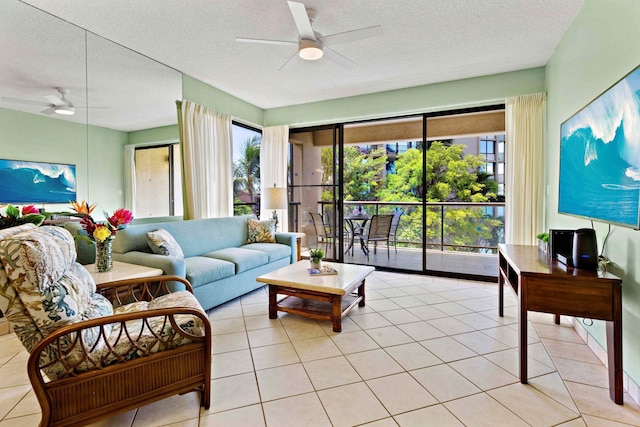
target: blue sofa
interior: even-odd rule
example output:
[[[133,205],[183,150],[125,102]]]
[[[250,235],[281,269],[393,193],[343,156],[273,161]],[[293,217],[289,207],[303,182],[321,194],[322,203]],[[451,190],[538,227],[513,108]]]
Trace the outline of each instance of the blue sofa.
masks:
[[[86,265],[95,263],[96,252],[95,243],[82,239],[76,239],[76,245],[77,261],[81,264]],[[161,217],[152,217],[134,218],[131,224],[143,224],[165,222],[182,221],[182,216],[165,216]],[[87,234],[82,227],[79,221],[70,221],[63,224],[63,227],[67,229],[75,239],[78,236],[87,236]]]
[[[296,247],[296,235],[292,233],[275,233],[276,243],[255,243],[247,244],[247,220],[254,216],[242,216],[238,217],[214,218],[197,220],[164,222],[144,224],[133,224],[118,232],[113,244],[113,260],[163,269],[164,275],[175,275],[186,278],[193,286],[195,296],[205,309],[214,307],[263,286],[255,280],[258,276],[295,262],[297,258]],[[147,241],[147,233],[161,228],[167,230],[179,244],[184,254],[184,259],[152,253]]]

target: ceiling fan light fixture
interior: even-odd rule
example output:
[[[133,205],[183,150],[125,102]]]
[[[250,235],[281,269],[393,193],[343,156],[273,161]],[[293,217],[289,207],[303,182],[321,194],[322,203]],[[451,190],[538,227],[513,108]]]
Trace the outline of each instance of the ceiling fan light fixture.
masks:
[[[55,113],[63,115],[74,115],[75,111],[73,107],[72,106],[64,105],[59,105],[61,106],[56,106],[54,109]]]
[[[311,61],[320,59],[323,55],[322,46],[320,42],[312,40],[304,40],[304,39],[300,42],[298,55],[302,59]]]

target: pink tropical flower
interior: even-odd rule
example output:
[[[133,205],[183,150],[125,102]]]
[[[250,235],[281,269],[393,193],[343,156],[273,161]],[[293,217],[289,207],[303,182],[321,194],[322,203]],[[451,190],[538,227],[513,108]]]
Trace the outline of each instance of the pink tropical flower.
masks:
[[[29,206],[23,206],[21,213],[22,215],[33,214],[38,214],[40,213],[38,208],[37,208],[32,205],[27,205]]]
[[[120,228],[122,226],[129,224],[133,218],[132,213],[128,210],[123,208],[119,208],[121,209],[116,210],[112,216],[108,218],[109,223],[116,229]]]
[[[83,229],[87,232],[89,239],[102,242],[103,241],[115,237],[117,230],[124,228],[127,224],[131,223],[133,217],[131,212],[123,208],[120,208],[113,213],[110,217],[107,217],[107,212],[104,213],[107,219],[104,223],[95,221],[91,215],[84,215],[81,220],[80,223]]]

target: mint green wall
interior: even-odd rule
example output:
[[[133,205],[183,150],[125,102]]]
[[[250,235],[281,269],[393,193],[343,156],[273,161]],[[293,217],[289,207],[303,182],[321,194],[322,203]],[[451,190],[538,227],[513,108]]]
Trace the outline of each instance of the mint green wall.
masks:
[[[432,111],[502,103],[508,97],[544,91],[544,67],[505,73],[421,86],[318,102],[266,110],[264,116],[264,126],[287,124],[294,127],[350,121],[362,119],[385,117]]]
[[[269,126],[285,124],[296,127],[372,118],[385,117],[439,110],[501,103],[508,97],[544,91],[544,67],[461,80],[331,100],[286,107],[263,110],[188,76],[183,75],[183,98],[231,115],[235,119],[258,125]]]
[[[188,100],[213,109],[222,113],[230,114],[232,118],[247,122],[254,125],[262,125],[264,111],[260,108],[239,99],[218,89],[184,74],[183,73],[182,87],[183,99]]]
[[[179,140],[179,131],[177,125],[167,126],[149,129],[130,132],[128,134],[128,140],[127,144],[141,144],[162,142]]]
[[[587,0],[545,69],[548,98],[547,109],[547,178],[548,190],[546,210],[548,228],[572,228],[590,227],[589,221],[558,214],[559,156],[560,124],[567,119],[637,66],[640,62],[640,32],[638,26],[640,15],[640,0]],[[637,266],[640,255],[640,232],[613,226],[613,231],[607,243],[605,255],[611,259],[615,266],[612,271],[623,278],[623,358],[624,370],[636,383],[640,385],[640,270]],[[605,323],[596,321],[593,327],[587,327],[588,332],[606,349]],[[595,222],[600,249],[607,231],[607,225]]]
[[[127,140],[126,133],[103,128],[74,123],[62,120],[6,109],[0,109],[0,144],[2,152],[2,158],[72,164],[76,164],[77,184],[77,198],[99,203],[99,213],[104,209],[111,211],[122,206],[123,200],[122,192],[123,184],[123,161],[122,146]],[[68,210],[68,204],[39,206],[50,210]],[[87,145],[87,136],[91,142]]]
[[[88,130],[89,164],[89,179],[88,200],[94,203],[98,203],[96,217],[101,218],[104,210],[110,213],[124,206],[124,163],[123,146],[128,140],[127,133],[106,128],[89,126]]]

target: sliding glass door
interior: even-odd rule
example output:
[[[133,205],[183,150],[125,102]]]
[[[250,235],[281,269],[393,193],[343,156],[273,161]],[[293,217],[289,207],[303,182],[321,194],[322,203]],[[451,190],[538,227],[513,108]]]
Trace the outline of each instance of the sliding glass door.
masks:
[[[500,171],[504,170],[504,112],[502,108],[490,107],[461,111],[424,114],[414,116],[291,130],[291,193],[298,217],[295,229],[305,235],[305,247],[324,247],[329,259],[348,263],[365,264],[383,268],[469,276],[495,277],[497,262],[495,258],[497,244],[503,242],[504,176]]]
[[[322,248],[325,252],[325,259],[329,260],[342,261],[343,252],[342,250],[344,237],[342,231],[340,209],[340,167],[339,154],[341,150],[340,140],[342,128],[339,124],[309,129],[301,129],[290,132],[290,185],[291,203],[290,215],[293,219],[293,230],[304,234],[302,249],[302,256],[308,255],[308,249]]]

